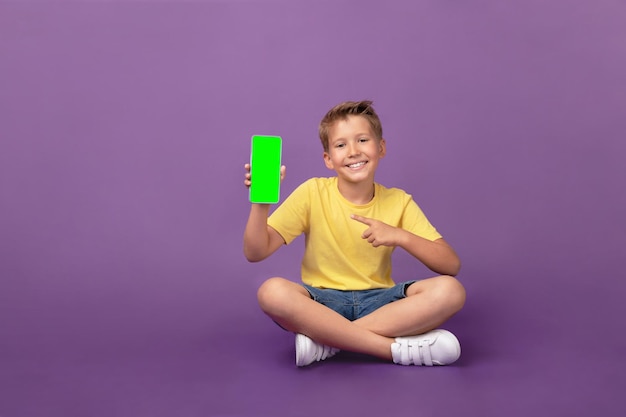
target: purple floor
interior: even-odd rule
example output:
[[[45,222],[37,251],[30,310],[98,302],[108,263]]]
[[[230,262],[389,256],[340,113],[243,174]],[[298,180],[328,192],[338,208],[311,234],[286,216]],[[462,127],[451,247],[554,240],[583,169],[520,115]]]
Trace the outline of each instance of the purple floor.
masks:
[[[626,4],[614,1],[441,2],[190,1],[0,2],[0,417],[97,417],[408,416],[626,416],[626,364],[624,252],[626,245],[626,140]],[[328,108],[341,100],[371,98],[382,119],[389,154],[380,163],[378,182],[408,190],[463,259],[461,279],[468,291],[467,306],[444,326],[458,335],[464,352],[456,365],[436,368],[403,367],[347,352],[305,369],[294,366],[293,338],[260,313],[255,300],[256,288],[265,278],[276,275],[298,279],[302,238],[262,263],[248,264],[242,256],[241,237],[249,207],[243,181],[251,134],[279,134],[285,139],[283,197],[308,177],[330,175],[322,163],[316,124]],[[398,250],[393,275],[398,280],[428,277],[427,272]]]

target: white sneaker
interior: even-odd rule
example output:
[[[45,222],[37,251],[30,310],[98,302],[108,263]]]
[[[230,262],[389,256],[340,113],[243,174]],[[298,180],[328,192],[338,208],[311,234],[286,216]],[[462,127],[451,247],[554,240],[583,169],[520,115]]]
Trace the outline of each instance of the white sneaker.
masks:
[[[448,365],[456,361],[460,356],[461,351],[459,341],[451,332],[441,329],[436,329],[420,335],[407,337],[399,337],[395,339],[396,343],[391,346],[393,362],[397,364],[406,365],[430,366],[437,365]]]
[[[308,337],[302,334],[296,334],[295,340],[296,358],[296,365],[300,367],[306,366],[316,361],[324,360],[333,356],[340,350],[338,349],[317,343]]]

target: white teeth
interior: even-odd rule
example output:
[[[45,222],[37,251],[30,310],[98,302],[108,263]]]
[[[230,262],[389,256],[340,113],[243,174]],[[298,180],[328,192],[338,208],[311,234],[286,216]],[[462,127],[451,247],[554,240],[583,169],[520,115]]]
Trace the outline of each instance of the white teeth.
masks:
[[[354,164],[348,165],[349,168],[357,168],[365,164],[364,160],[363,162],[359,162]]]

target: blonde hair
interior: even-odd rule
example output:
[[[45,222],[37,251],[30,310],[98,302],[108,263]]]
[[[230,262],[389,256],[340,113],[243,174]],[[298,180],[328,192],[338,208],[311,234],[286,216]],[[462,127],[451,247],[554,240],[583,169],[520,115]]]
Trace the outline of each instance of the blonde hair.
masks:
[[[334,123],[340,120],[345,120],[351,115],[364,117],[369,123],[375,135],[378,140],[382,139],[382,125],[378,116],[372,106],[372,101],[366,100],[361,101],[348,101],[338,104],[328,111],[321,121],[319,127],[319,136],[325,152],[329,152],[329,133],[330,129]]]

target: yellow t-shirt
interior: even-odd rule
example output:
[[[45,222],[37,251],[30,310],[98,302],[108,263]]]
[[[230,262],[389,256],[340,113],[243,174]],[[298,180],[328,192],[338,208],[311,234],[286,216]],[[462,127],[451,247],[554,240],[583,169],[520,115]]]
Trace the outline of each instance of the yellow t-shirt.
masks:
[[[360,237],[367,226],[349,217],[354,214],[378,220],[390,225],[402,228],[424,238],[433,241],[441,237],[409,194],[397,188],[388,188],[376,183],[374,199],[364,205],[355,205],[346,200],[340,193],[337,187],[337,177],[330,178],[312,178],[300,185],[269,217],[268,224],[278,232],[288,244],[301,234],[305,233],[305,251],[302,262],[301,274],[303,283],[320,288],[329,288],[343,290],[359,290],[390,287],[395,284],[391,276],[391,256],[394,248],[382,246],[376,248]]]

